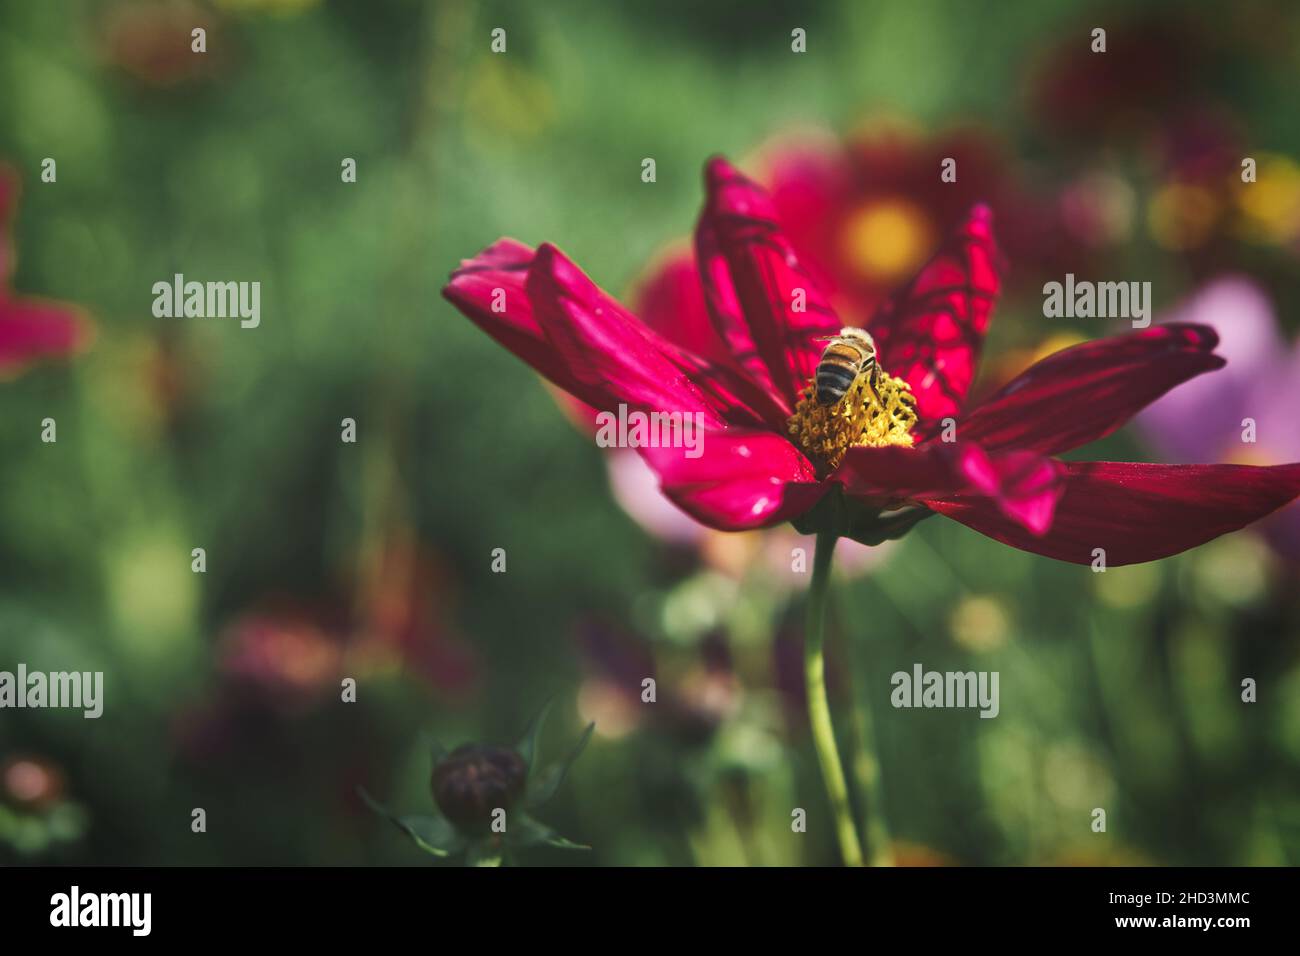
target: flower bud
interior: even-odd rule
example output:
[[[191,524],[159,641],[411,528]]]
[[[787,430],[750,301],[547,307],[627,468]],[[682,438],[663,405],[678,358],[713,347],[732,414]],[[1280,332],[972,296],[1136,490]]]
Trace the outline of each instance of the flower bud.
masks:
[[[461,827],[481,827],[490,823],[494,809],[509,809],[524,792],[528,770],[526,763],[518,753],[509,749],[473,744],[467,744],[458,748],[434,767],[431,782],[432,792],[439,808],[448,819]]]

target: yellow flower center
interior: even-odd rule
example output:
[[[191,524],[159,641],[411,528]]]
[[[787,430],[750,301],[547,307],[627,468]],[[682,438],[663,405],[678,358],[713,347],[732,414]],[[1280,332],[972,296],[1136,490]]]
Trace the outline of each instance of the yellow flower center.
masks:
[[[932,231],[925,213],[913,203],[901,198],[891,198],[868,203],[852,213],[844,224],[841,235],[842,251],[849,266],[858,276],[868,281],[886,283],[903,279],[915,270],[924,259],[933,245]]]
[[[911,447],[914,442],[911,432],[917,421],[916,400],[908,384],[880,369],[873,387],[868,372],[860,373],[840,400],[830,405],[821,405],[817,400],[815,383],[811,382],[804,389],[794,412],[786,424],[794,441],[817,465],[831,471],[840,464],[848,448],[855,446],[878,447],[888,445]]]

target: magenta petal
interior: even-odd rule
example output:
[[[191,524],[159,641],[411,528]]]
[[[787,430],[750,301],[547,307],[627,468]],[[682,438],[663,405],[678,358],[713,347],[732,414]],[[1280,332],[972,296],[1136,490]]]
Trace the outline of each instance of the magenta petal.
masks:
[[[596,371],[602,364],[589,362],[578,349],[560,350],[538,320],[538,312],[525,284],[539,252],[514,240],[503,238],[457,269],[442,294],[487,333],[561,389],[591,408],[614,410],[621,401],[633,407],[643,407],[638,400],[624,392],[619,382],[604,378]],[[705,398],[711,421],[779,422],[781,413],[759,389],[736,372],[718,367],[671,344],[643,326],[583,276],[582,281],[598,311],[617,325],[638,328],[656,368],[669,368],[672,378],[687,378]],[[550,313],[557,314],[551,303],[560,284],[543,282],[539,286]],[[679,404],[652,410],[688,411]],[[547,254],[547,263],[562,255],[552,249]],[[571,275],[582,276],[570,262],[566,268]],[[689,407],[696,409],[697,395]],[[569,334],[561,329],[562,341]],[[576,368],[569,363],[576,358]]]
[[[82,347],[90,335],[90,326],[75,308],[58,303],[34,299],[12,299],[0,298],[0,374],[13,374],[34,361],[68,355]]]
[[[1030,452],[990,453],[976,444],[930,442],[911,449],[897,446],[850,448],[833,477],[844,484],[847,493],[878,507],[891,507],[906,501],[923,503],[965,496],[978,497],[1033,534],[1041,534],[1052,522],[1053,509],[1060,492],[1060,463]]]
[[[817,482],[812,464],[784,438],[771,432],[733,428],[723,431],[704,431],[700,457],[687,458],[688,448],[643,448],[638,451],[659,476],[663,493],[680,508],[705,525],[722,530],[735,531],[767,526],[790,520],[809,510],[827,491],[825,483]]]
[[[1185,551],[1261,518],[1300,495],[1300,464],[1260,467],[1240,465],[1168,465],[1144,463],[1066,462],[1062,491],[1049,532],[1036,536],[982,499],[967,498],[926,502],[932,509],[1010,546],[1065,561],[1089,566],[1098,559],[1097,549],[1102,549],[1107,568],[1155,560]]]
[[[881,365],[886,371],[907,381],[915,394],[922,423],[931,428],[943,418],[957,414],[973,380],[980,349],[1000,289],[999,258],[993,235],[992,212],[984,205],[975,206],[937,254],[904,289],[890,299],[868,326],[878,346]]]
[[[717,365],[734,365],[734,358],[717,332],[705,301],[703,287],[693,254],[688,248],[666,254],[660,258],[638,284],[633,300],[636,314],[652,329],[673,343]]]
[[[977,492],[987,500],[996,502],[1002,513],[1036,536],[1046,533],[1053,523],[1055,508],[1063,489],[1062,475],[1064,470],[1062,463],[1030,451],[1016,450],[1001,454],[968,456],[966,472]]]
[[[705,169],[708,197],[696,231],[696,252],[708,306],[722,340],[751,379],[792,409],[800,390],[812,379],[823,345],[816,340],[839,332],[840,322],[811,275],[801,265],[776,219],[775,210],[766,192],[723,160],[714,158]]]
[[[1224,359],[1211,353],[1218,341],[1214,330],[1204,326],[1170,324],[1120,336],[1088,342],[1057,352],[1034,364],[971,413],[958,425],[959,436],[991,449],[1009,447],[1028,449],[1044,454],[1056,454],[1104,437],[1127,422],[1133,415],[1173,387],[1204,372],[1224,367]]]
[[[535,318],[570,370],[584,387],[613,395],[637,410],[703,414],[706,425],[720,428],[722,421],[705,397],[655,344],[649,331],[587,277],[576,265],[550,244],[543,244],[538,250],[524,283]],[[598,408],[611,409],[607,403],[592,402]]]
[[[513,239],[502,238],[472,259],[464,260],[442,292],[446,298],[494,339],[550,381],[591,404],[605,406],[609,397],[603,393],[586,387],[570,373],[567,365],[546,337],[536,320],[524,286],[528,270],[536,254],[532,248]]]
[[[590,280],[575,264],[548,243],[539,247],[525,283],[535,319],[581,386],[617,397],[617,401],[639,410],[701,415],[703,424],[717,428],[727,423],[783,425],[784,419],[767,395],[738,372],[713,365],[657,335]],[[613,411],[611,403],[594,402],[575,392],[596,407]]]

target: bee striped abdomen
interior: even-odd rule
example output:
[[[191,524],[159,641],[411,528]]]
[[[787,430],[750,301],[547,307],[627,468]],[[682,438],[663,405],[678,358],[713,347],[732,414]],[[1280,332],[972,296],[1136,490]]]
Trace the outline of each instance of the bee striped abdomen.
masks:
[[[866,353],[854,344],[837,339],[824,350],[816,371],[815,379],[817,402],[822,405],[830,405],[842,398],[852,383],[862,371],[869,370],[874,362],[874,356]]]

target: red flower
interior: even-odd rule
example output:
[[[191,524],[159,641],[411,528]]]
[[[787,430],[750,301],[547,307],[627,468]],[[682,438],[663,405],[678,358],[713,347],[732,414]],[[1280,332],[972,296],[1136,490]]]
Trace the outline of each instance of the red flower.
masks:
[[[1081,564],[1094,563],[1101,548],[1108,567],[1146,561],[1181,552],[1257,519],[1300,495],[1300,467],[1063,462],[1053,456],[1105,436],[1176,384],[1222,366],[1214,330],[1193,324],[1169,325],[1076,346],[1041,360],[973,410],[962,408],[1001,281],[990,210],[977,205],[915,278],[884,305],[867,327],[875,339],[881,376],[874,395],[861,375],[844,399],[830,407],[818,406],[809,388],[826,338],[839,332],[841,322],[792,250],[768,194],[719,158],[707,168],[708,197],[696,233],[696,255],[714,338],[695,328],[669,336],[650,328],[600,289],[555,247],[502,239],[456,270],[443,294],[488,333],[555,384],[597,410],[695,414],[706,430],[696,458],[682,448],[640,447],[670,500],[708,527],[737,531],[795,520],[801,530],[827,530],[871,543],[895,536],[932,512],[945,515],[1014,547]]]
[[[37,360],[67,355],[77,350],[86,339],[86,326],[72,308],[61,303],[45,302],[28,298],[12,298],[6,290],[0,289],[0,379],[15,375]]]
[[[17,176],[0,166],[0,380],[15,375],[37,360],[66,355],[77,350],[86,342],[90,327],[74,307],[65,304],[15,296],[8,285],[15,258],[10,233],[19,193]]]

